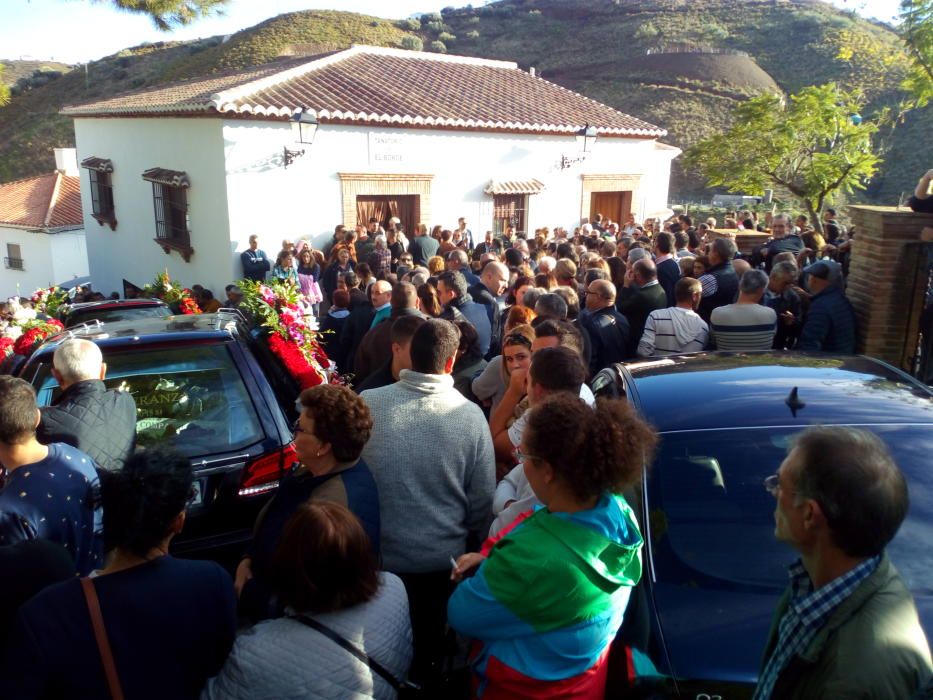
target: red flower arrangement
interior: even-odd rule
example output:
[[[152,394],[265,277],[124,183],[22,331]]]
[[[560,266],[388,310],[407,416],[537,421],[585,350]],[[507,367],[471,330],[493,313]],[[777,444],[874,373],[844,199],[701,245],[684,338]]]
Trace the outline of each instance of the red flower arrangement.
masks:
[[[38,345],[47,338],[64,330],[63,324],[54,318],[49,320],[41,321],[30,324],[16,340],[13,345],[13,351],[17,354],[24,356],[28,356],[35,348]]]
[[[191,290],[183,287],[176,281],[170,280],[167,270],[157,274],[153,282],[144,286],[142,291],[143,295],[160,299],[174,308],[177,307],[179,313],[186,315],[199,314],[203,312],[195,301]]]
[[[296,380],[302,390],[326,382],[341,383],[344,379],[335,372],[330,371],[331,363],[319,341],[317,331],[307,322],[298,302],[299,291],[295,286],[275,281],[268,283],[241,280],[238,284],[243,293],[243,304],[252,314],[260,326],[270,330],[266,339],[269,349],[282,363],[287,372]]]
[[[14,347],[15,341],[11,338],[3,336],[0,336],[0,359],[5,358],[14,352]]]

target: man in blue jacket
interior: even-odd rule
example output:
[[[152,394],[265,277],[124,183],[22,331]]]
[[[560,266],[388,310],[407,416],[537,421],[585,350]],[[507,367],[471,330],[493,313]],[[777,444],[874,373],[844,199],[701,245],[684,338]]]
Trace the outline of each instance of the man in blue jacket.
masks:
[[[244,277],[249,280],[262,282],[265,278],[265,274],[272,268],[265,252],[258,247],[258,236],[254,234],[249,237],[249,248],[241,254],[241,259]]]
[[[820,260],[804,269],[807,274],[807,286],[813,295],[807,316],[802,328],[797,346],[798,350],[820,351],[847,354],[855,354],[856,342],[856,321],[854,311],[842,288],[842,274],[839,264],[830,260]]]

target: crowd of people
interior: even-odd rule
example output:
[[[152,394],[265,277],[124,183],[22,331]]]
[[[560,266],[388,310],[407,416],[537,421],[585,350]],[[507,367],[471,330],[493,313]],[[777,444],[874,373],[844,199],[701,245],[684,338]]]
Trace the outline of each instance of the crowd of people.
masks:
[[[610,222],[600,215],[573,231],[541,229],[527,238],[510,228],[475,239],[463,218],[453,230],[418,224],[409,240],[397,219],[348,229],[340,225],[323,251],[286,241],[273,262],[254,237],[242,257],[244,277],[296,284],[319,322],[326,351],[349,385],[326,384],[303,391],[293,437],[297,458],[254,523],[252,538],[233,576],[216,563],[176,559],[169,554],[171,539],[182,530],[193,483],[190,461],[167,449],[137,450],[125,418],[136,408],[103,387],[104,367],[93,343],[75,338],[59,345],[52,359],[64,399],[41,412],[29,383],[0,376],[0,460],[8,475],[0,496],[0,581],[17,580],[2,597],[0,697],[116,698],[461,697],[468,691],[483,698],[614,697],[635,680],[632,656],[651,661],[619,634],[632,593],[642,576],[642,534],[630,501],[659,438],[627,401],[595,398],[587,381],[613,362],[707,349],[854,352],[854,315],[843,293],[850,236],[830,212],[821,234],[783,213],[768,218],[772,238],[762,247],[738,255],[735,232],[683,216],[668,222]],[[778,608],[755,698],[849,697],[856,677],[860,697],[909,699],[933,674],[928,647],[909,593],[883,552],[907,513],[907,484],[881,442],[861,430],[819,427],[803,433],[766,486],[776,497],[776,535],[801,553],[788,595]],[[861,498],[855,521],[844,506],[854,492],[851,479],[829,455],[845,454],[872,498]],[[463,640],[470,640],[470,680],[452,666]],[[737,212],[735,226],[757,229],[754,213]]]

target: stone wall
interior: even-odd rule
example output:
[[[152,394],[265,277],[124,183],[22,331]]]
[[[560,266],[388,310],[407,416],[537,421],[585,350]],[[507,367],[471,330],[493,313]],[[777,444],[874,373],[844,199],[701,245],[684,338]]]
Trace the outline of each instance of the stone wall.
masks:
[[[910,372],[916,353],[920,320],[927,286],[928,244],[922,243],[920,237],[922,228],[933,226],[933,214],[919,214],[894,207],[848,206],[848,214],[856,233],[853,242],[847,289],[847,295],[855,309],[858,323],[857,352],[884,360],[897,367]]]

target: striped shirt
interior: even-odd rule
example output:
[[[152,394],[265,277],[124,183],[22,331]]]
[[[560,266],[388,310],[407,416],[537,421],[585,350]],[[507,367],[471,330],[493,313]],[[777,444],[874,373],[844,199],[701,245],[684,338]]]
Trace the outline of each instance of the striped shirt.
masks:
[[[794,657],[803,653],[832,614],[877,567],[881,559],[880,555],[866,560],[847,573],[835,579],[821,588],[814,590],[813,584],[800,559],[789,568],[791,595],[787,610],[779,623],[777,644],[759,680],[753,700],[769,700],[780,674]]]
[[[710,319],[710,329],[717,349],[738,352],[756,350],[766,350],[771,348],[776,330],[776,314],[773,309],[757,304],[744,304],[736,303],[713,309]]]
[[[678,353],[700,352],[705,348],[709,338],[709,331],[706,322],[691,310],[677,307],[669,307],[652,311],[647,318],[643,334],[638,345],[637,354],[642,357],[661,356]]]

